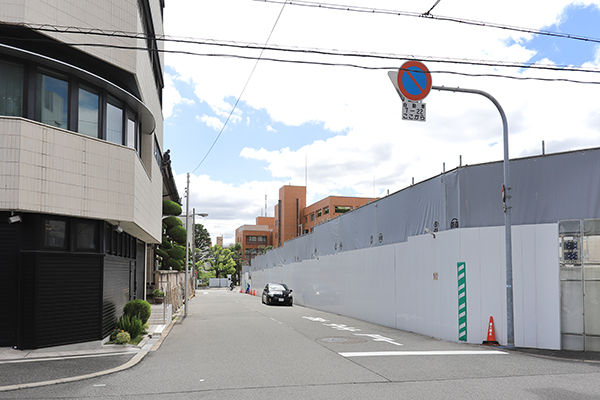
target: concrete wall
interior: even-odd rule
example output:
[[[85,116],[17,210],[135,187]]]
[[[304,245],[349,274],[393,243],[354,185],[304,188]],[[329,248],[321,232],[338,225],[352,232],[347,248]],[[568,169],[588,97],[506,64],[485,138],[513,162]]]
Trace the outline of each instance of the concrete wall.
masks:
[[[506,309],[504,227],[481,228],[455,229],[436,233],[436,238],[429,234],[411,237],[407,242],[344,252],[273,267],[261,267],[254,263],[250,273],[252,288],[259,293],[267,282],[285,282],[293,289],[295,303],[395,328],[431,336],[450,341],[458,341],[458,300],[457,263],[465,261],[467,278],[467,342],[480,344],[487,339],[487,329],[490,316],[494,317],[497,342],[506,345]],[[560,298],[557,224],[537,225],[516,226],[512,228],[513,253],[514,309],[515,345],[521,347],[560,349]]]

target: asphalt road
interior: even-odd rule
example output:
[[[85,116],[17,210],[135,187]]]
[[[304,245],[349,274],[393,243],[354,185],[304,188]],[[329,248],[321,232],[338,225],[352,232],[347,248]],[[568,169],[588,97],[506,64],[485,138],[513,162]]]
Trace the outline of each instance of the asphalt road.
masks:
[[[127,370],[97,378],[45,387],[0,393],[0,398],[29,399],[271,399],[592,399],[600,398],[600,363],[547,358],[494,348],[446,342],[303,307],[264,306],[258,297],[222,290],[200,290],[190,304],[187,318],[178,321],[157,350],[151,352],[137,365]]]

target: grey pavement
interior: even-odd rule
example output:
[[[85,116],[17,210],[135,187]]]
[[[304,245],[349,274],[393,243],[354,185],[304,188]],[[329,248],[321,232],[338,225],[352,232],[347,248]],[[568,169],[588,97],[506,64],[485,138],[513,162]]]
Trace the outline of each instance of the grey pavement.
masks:
[[[138,346],[128,345],[102,345],[100,342],[25,351],[8,348],[0,348],[0,392],[44,386],[92,378],[125,370],[132,367],[141,361],[149,352],[158,350],[173,326],[182,314],[181,308],[167,326],[153,326],[150,330],[153,334],[145,338]],[[600,352],[583,352],[499,347],[494,348],[525,353],[535,356],[582,361],[583,362],[600,363]],[[208,289],[212,290],[225,290],[223,289]]]
[[[140,362],[148,352],[157,350],[179,316],[180,310],[167,325],[153,325],[149,327],[149,333],[137,346],[131,345],[125,345],[103,344],[99,341],[95,342],[32,350],[18,350],[10,348],[0,348],[0,392],[20,389],[37,387],[92,378],[121,371],[130,368]]]

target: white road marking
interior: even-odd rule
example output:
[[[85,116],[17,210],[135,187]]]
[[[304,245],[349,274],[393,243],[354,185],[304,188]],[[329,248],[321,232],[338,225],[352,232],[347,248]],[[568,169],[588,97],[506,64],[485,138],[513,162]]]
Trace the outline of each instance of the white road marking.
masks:
[[[398,343],[394,341],[394,339],[389,338],[382,336],[378,334],[356,334],[356,333],[353,335],[360,336],[365,336],[370,337],[375,341],[380,341],[385,342],[399,346],[403,346],[403,344]]]
[[[366,352],[345,352],[337,353],[344,357],[365,357],[388,356],[420,356],[453,355],[501,355],[509,353],[497,350],[476,350],[472,351],[467,350],[463,351],[388,351]]]

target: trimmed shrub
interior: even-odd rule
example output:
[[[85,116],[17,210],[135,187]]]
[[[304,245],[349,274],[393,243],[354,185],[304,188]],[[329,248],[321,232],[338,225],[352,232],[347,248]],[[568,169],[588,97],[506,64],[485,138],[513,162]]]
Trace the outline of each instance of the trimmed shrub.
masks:
[[[167,236],[163,236],[162,241],[161,247],[165,250],[168,250],[172,248],[173,246],[168,237]]]
[[[182,270],[183,268],[183,263],[182,263],[179,261],[172,258],[171,258],[167,260],[166,259],[166,264],[174,270]]]
[[[176,216],[181,214],[182,213],[182,209],[180,205],[172,201],[168,200],[163,200],[163,215],[172,215]]]
[[[135,300],[129,302],[124,306],[123,311],[125,315],[136,316],[142,321],[142,325],[146,324],[151,314],[151,307],[149,303],[144,300],[139,299]]]
[[[183,222],[178,218],[174,216],[170,216],[163,219],[163,223],[167,226],[167,229],[169,229],[176,226],[183,226]]]
[[[131,339],[131,337],[129,333],[127,332],[119,332],[116,336],[114,341],[118,344],[127,344]]]
[[[164,259],[168,258],[169,256],[169,254],[165,251],[159,248],[156,249],[156,254]]]
[[[181,244],[185,244],[186,242],[187,232],[185,228],[181,226],[176,226],[171,228],[170,227],[167,232],[170,237],[176,242]]]
[[[123,315],[118,321],[117,324],[118,328],[123,330],[129,333],[130,337],[135,338],[141,334],[143,330],[143,326],[142,322],[140,318],[136,316]]]
[[[173,259],[180,260],[184,260],[186,251],[184,247],[176,245],[171,249],[167,252]]]

